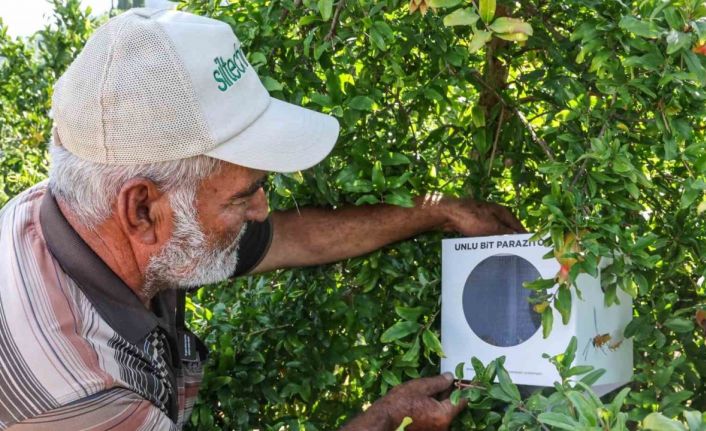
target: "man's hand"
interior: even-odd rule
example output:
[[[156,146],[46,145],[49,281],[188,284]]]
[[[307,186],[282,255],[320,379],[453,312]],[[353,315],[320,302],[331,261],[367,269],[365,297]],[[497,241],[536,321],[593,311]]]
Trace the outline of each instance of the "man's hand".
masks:
[[[443,214],[445,221],[442,227],[445,231],[454,231],[466,236],[477,236],[518,233],[526,232],[523,226],[507,208],[497,204],[478,201],[468,198],[460,198],[446,197],[440,194],[431,194],[424,197],[421,203],[422,207],[434,208]]]
[[[454,417],[466,407],[467,403],[464,399],[454,406],[448,398],[452,388],[453,376],[449,373],[439,376],[412,380],[394,388],[386,395],[375,403],[363,414],[345,426],[341,431],[394,431],[402,422],[405,417],[409,417],[414,421],[405,430],[410,431],[446,431]]]

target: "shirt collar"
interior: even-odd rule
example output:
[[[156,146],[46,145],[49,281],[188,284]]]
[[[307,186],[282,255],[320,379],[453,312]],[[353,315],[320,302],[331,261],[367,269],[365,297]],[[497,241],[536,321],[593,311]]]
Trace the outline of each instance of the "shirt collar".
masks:
[[[137,344],[159,325],[169,332],[174,314],[168,311],[176,306],[173,292],[162,292],[153,299],[154,312],[146,308],[132,289],[128,287],[82,239],[69,223],[61,212],[55,199],[48,189],[42,200],[39,214],[40,224],[48,249],[64,271],[78,286],[97,310],[100,315],[115,331],[132,344]]]

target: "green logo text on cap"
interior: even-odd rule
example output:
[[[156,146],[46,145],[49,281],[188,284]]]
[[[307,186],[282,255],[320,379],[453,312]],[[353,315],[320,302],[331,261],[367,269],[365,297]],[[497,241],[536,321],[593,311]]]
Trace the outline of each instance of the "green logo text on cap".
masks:
[[[214,62],[217,66],[213,72],[213,76],[216,82],[219,83],[218,88],[220,91],[225,92],[241,78],[249,66],[244,54],[240,48],[236,48],[232,57],[225,60],[221,57],[214,58]]]

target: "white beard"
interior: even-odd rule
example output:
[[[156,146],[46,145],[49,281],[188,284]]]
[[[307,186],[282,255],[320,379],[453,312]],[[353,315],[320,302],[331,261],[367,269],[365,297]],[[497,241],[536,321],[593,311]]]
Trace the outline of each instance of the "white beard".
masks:
[[[171,239],[167,242],[159,253],[151,258],[146,269],[145,278],[144,294],[149,298],[155,295],[160,291],[170,288],[189,288],[219,282],[225,280],[232,275],[235,270],[238,260],[238,248],[240,240],[246,229],[245,224],[235,238],[226,247],[214,246],[209,246],[207,239],[198,222],[195,206],[195,190],[176,190],[170,194],[170,201],[173,212],[174,231]]]

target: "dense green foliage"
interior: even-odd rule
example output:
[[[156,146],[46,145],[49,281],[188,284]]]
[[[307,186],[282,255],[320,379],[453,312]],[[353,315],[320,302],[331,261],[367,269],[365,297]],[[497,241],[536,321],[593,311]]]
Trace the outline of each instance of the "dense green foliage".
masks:
[[[631,429],[635,428],[704,430],[700,412],[706,410],[704,331],[695,323],[694,314],[705,306],[704,226],[706,65],[698,46],[706,39],[706,5],[694,0],[658,1],[525,0],[495,3],[452,0],[412,0],[413,15],[406,0],[347,0],[219,1],[185,0],[180,7],[231,23],[268,89],[277,97],[337,116],[343,129],[334,154],[315,168],[297,175],[272,177],[272,209],[311,205],[411,204],[411,196],[431,191],[500,202],[512,207],[530,230],[549,235],[558,248],[567,232],[579,234],[584,253],[569,275],[594,273],[599,257],[613,257],[604,288],[610,304],[619,288],[635,297],[635,317],[625,335],[635,339],[635,376],[630,388],[601,401],[567,378],[581,370],[571,370],[572,348],[552,360],[566,379],[554,389],[524,399],[506,377],[500,362],[487,365],[475,387],[465,391],[473,406],[454,426],[458,429]],[[199,290],[189,304],[192,325],[207,341],[213,354],[192,423],[194,429],[333,429],[400,380],[438,372],[439,252],[439,232],[408,241],[365,256],[325,267],[276,272]],[[0,150],[0,203],[44,176],[50,87],[95,26],[72,2],[56,2],[58,25],[28,42],[0,37]],[[569,307],[563,294],[555,297],[538,286],[538,294],[565,316]],[[508,16],[531,24],[500,32],[496,19]],[[441,8],[421,15],[427,5]]]

